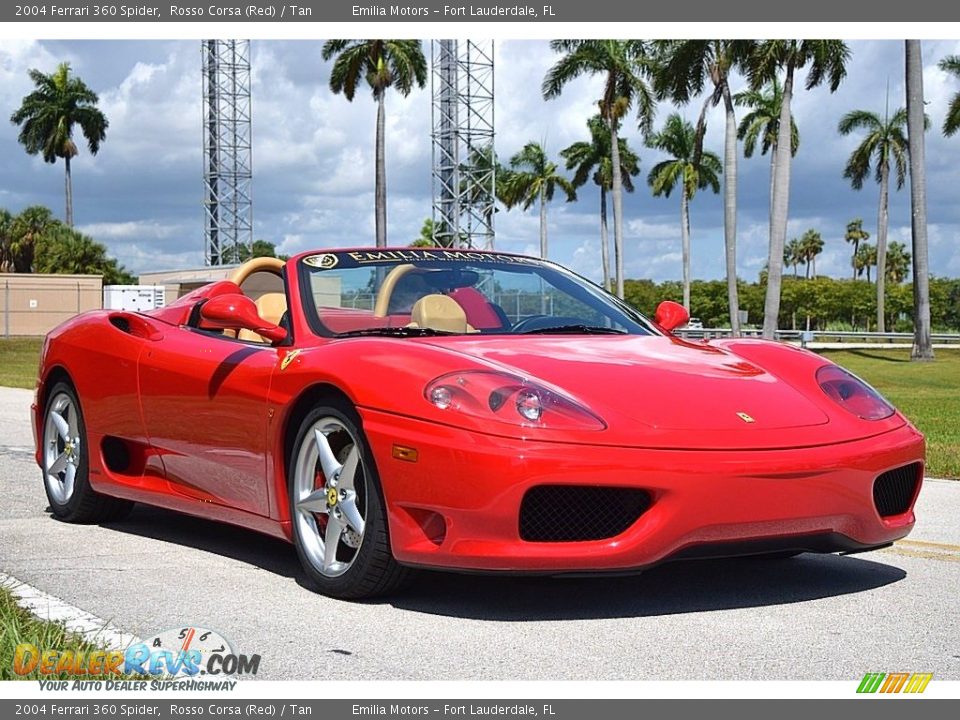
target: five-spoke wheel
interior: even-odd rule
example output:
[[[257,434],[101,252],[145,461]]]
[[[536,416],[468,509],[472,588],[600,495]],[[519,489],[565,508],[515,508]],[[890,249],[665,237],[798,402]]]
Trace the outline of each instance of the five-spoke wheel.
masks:
[[[291,459],[289,483],[290,505],[294,539],[298,554],[307,574],[323,593],[336,597],[357,598],[379,595],[395,589],[406,574],[391,556],[385,515],[375,468],[355,411],[344,404],[332,403],[315,409],[302,421]]]
[[[121,518],[133,507],[131,502],[99,494],[90,487],[88,477],[89,450],[83,415],[76,392],[70,384],[62,381],[55,384],[47,395],[42,430],[42,469],[45,489],[53,514],[61,520],[80,523],[99,522]]]
[[[79,432],[79,410],[74,400],[68,392],[61,390],[49,402],[44,424],[43,439],[44,445],[43,456],[44,478],[48,496],[59,505],[66,505],[73,495],[76,478],[83,451],[83,441]]]

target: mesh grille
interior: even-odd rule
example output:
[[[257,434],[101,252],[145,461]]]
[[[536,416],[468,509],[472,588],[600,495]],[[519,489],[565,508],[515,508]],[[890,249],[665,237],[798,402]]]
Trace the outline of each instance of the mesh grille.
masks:
[[[520,510],[520,535],[522,540],[536,542],[568,542],[598,540],[613,537],[623,532],[639,518],[650,506],[650,495],[645,491],[631,488],[558,485],[546,485],[532,488],[524,496]]]
[[[920,479],[920,463],[913,463],[886,472],[877,477],[874,484],[873,491],[874,502],[878,512],[882,517],[886,517],[901,514],[907,511],[916,492]]]

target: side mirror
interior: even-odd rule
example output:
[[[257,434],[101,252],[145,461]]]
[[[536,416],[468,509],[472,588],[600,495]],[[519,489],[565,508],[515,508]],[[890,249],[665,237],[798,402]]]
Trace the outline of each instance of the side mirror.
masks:
[[[660,303],[656,310],[654,321],[665,330],[669,332],[676,328],[683,326],[689,321],[690,317],[689,313],[684,306],[676,302],[667,300]]]
[[[281,327],[262,319],[258,313],[256,305],[250,298],[242,294],[233,293],[213,297],[201,306],[200,311],[201,318],[208,327],[223,329],[246,329],[258,334],[274,343],[284,340],[287,336],[287,331]]]

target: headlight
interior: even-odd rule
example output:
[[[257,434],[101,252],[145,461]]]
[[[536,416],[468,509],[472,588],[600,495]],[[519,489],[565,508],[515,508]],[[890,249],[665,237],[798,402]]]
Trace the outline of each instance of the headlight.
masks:
[[[558,391],[507,373],[491,371],[464,371],[446,374],[431,381],[425,388],[425,398],[440,410],[464,415],[486,422],[495,422],[516,426],[566,430],[600,431],[606,428],[605,423],[587,408]]]
[[[820,368],[816,374],[817,381],[823,391],[832,399],[847,410],[865,420],[882,420],[894,414],[895,410],[879,393],[866,383],[839,366],[828,365]]]

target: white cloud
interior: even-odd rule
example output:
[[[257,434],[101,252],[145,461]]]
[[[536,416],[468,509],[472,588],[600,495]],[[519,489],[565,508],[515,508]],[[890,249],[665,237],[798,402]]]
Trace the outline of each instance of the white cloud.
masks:
[[[198,41],[50,41],[6,40],[0,50],[0,114],[7,118],[31,87],[26,71],[33,66],[49,72],[63,59],[98,93],[111,125],[98,158],[81,155],[73,166],[76,213],[84,231],[105,242],[130,269],[203,262],[200,50]],[[363,88],[352,103],[328,90],[329,64],[320,59],[321,41],[257,41],[252,42],[254,236],[275,242],[282,251],[373,243],[374,138],[377,105]],[[877,188],[869,184],[856,193],[842,177],[843,162],[858,140],[837,135],[837,121],[853,107],[883,111],[888,77],[892,108],[903,103],[903,42],[854,41],[848,76],[838,92],[798,90],[793,104],[803,143],[793,165],[789,238],[813,226],[826,240],[817,271],[846,276],[849,248],[842,238],[847,221],[858,215],[875,235]],[[496,42],[496,146],[503,161],[531,140],[545,143],[551,156],[586,135],[586,119],[595,112],[603,78],[583,77],[570,84],[559,99],[543,102],[539,90],[544,75],[557,58],[544,40]],[[390,91],[386,101],[389,240],[400,245],[412,241],[431,212],[430,87],[404,98]],[[960,83],[935,68],[940,57],[960,51],[960,41],[924,42],[927,109],[934,126],[927,138],[931,265],[936,273],[960,275],[960,209],[956,201],[960,178],[956,161],[960,140],[943,138],[939,131],[946,105]],[[642,158],[636,193],[624,195],[627,275],[660,279],[679,279],[679,201],[650,196],[645,177],[660,155],[645,148],[632,120],[625,123],[623,135]],[[548,211],[549,256],[596,280],[600,278],[598,200],[595,187],[584,187],[574,205],[555,199]],[[0,204],[14,211],[41,202],[62,213],[63,169],[26,156],[16,142],[17,128],[0,122]],[[767,260],[768,157],[740,160],[738,271],[752,281]],[[693,276],[723,277],[722,197],[700,192],[691,207]],[[538,209],[496,213],[497,247],[512,251],[539,253]],[[909,242],[909,194],[904,190],[891,196],[891,238]],[[722,148],[722,112],[712,112],[705,144],[718,153]],[[702,101],[696,98],[679,111],[692,120]],[[657,125],[675,108],[664,103],[658,110]]]

